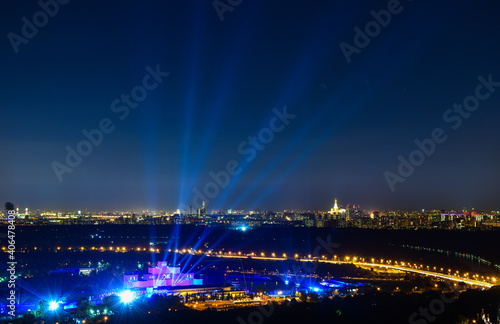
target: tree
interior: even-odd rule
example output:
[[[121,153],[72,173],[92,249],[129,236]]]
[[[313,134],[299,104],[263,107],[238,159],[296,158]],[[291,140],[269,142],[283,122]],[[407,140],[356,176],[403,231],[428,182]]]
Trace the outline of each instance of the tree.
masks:
[[[114,295],[107,296],[103,298],[103,306],[110,308],[108,309],[113,309],[118,306],[120,302],[120,298],[116,295],[112,294]]]
[[[49,309],[49,305],[48,301],[44,300],[40,300],[38,304],[37,310],[36,313],[36,317],[40,317],[42,318],[46,316]]]
[[[28,312],[24,314],[21,319],[21,323],[26,323],[26,324],[30,323],[34,323],[36,320],[36,319],[35,315],[31,312]]]
[[[91,302],[85,297],[80,297],[77,303],[78,312],[83,315],[88,315],[93,306]]]
[[[470,322],[470,320],[466,317],[462,315],[459,315],[458,318],[459,323],[462,324],[469,324]]]

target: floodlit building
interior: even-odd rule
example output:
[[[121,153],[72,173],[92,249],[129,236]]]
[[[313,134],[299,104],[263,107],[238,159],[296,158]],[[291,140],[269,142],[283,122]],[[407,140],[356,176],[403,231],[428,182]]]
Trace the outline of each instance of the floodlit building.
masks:
[[[153,288],[169,286],[184,286],[203,285],[203,279],[194,279],[194,273],[180,273],[180,267],[168,267],[166,261],[158,261],[157,267],[148,267],[148,273],[142,274],[124,274],[123,288],[127,289],[130,288]]]
[[[330,215],[335,216],[341,215],[345,217],[347,210],[343,208],[339,208],[337,203],[337,199],[335,198],[334,202],[334,206],[330,209]]]
[[[331,207],[330,214],[333,215],[338,215],[339,211],[339,209],[337,204],[337,200],[335,197],[334,205],[332,209]]]

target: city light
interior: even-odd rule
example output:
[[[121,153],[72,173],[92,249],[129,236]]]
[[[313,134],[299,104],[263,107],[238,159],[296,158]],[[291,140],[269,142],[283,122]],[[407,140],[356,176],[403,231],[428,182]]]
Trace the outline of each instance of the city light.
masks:
[[[129,290],[125,290],[119,294],[120,300],[120,301],[125,304],[129,304],[136,298],[135,293]]]
[[[49,310],[52,311],[56,311],[59,307],[59,302],[54,301],[50,301],[49,304]]]

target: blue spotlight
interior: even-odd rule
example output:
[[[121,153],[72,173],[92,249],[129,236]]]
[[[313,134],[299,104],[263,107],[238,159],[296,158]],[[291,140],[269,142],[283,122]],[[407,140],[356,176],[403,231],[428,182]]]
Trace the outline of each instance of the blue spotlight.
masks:
[[[288,285],[289,284],[289,280],[285,280],[285,285]]]
[[[239,229],[242,229],[240,230],[244,232],[248,229],[247,228],[246,226],[243,226]]]
[[[136,298],[135,293],[129,290],[125,290],[118,295],[120,297],[120,301],[125,304],[130,304]]]
[[[52,311],[56,311],[59,307],[59,302],[54,301],[50,301],[49,304],[49,310]]]

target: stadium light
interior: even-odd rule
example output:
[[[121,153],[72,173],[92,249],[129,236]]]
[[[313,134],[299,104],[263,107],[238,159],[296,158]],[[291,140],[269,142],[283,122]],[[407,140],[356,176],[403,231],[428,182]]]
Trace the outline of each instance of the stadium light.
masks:
[[[135,293],[129,290],[125,290],[119,294],[120,300],[122,303],[127,304],[131,303],[135,298]]]
[[[50,301],[49,304],[49,310],[52,311],[56,311],[59,307],[59,302],[54,301]]]

